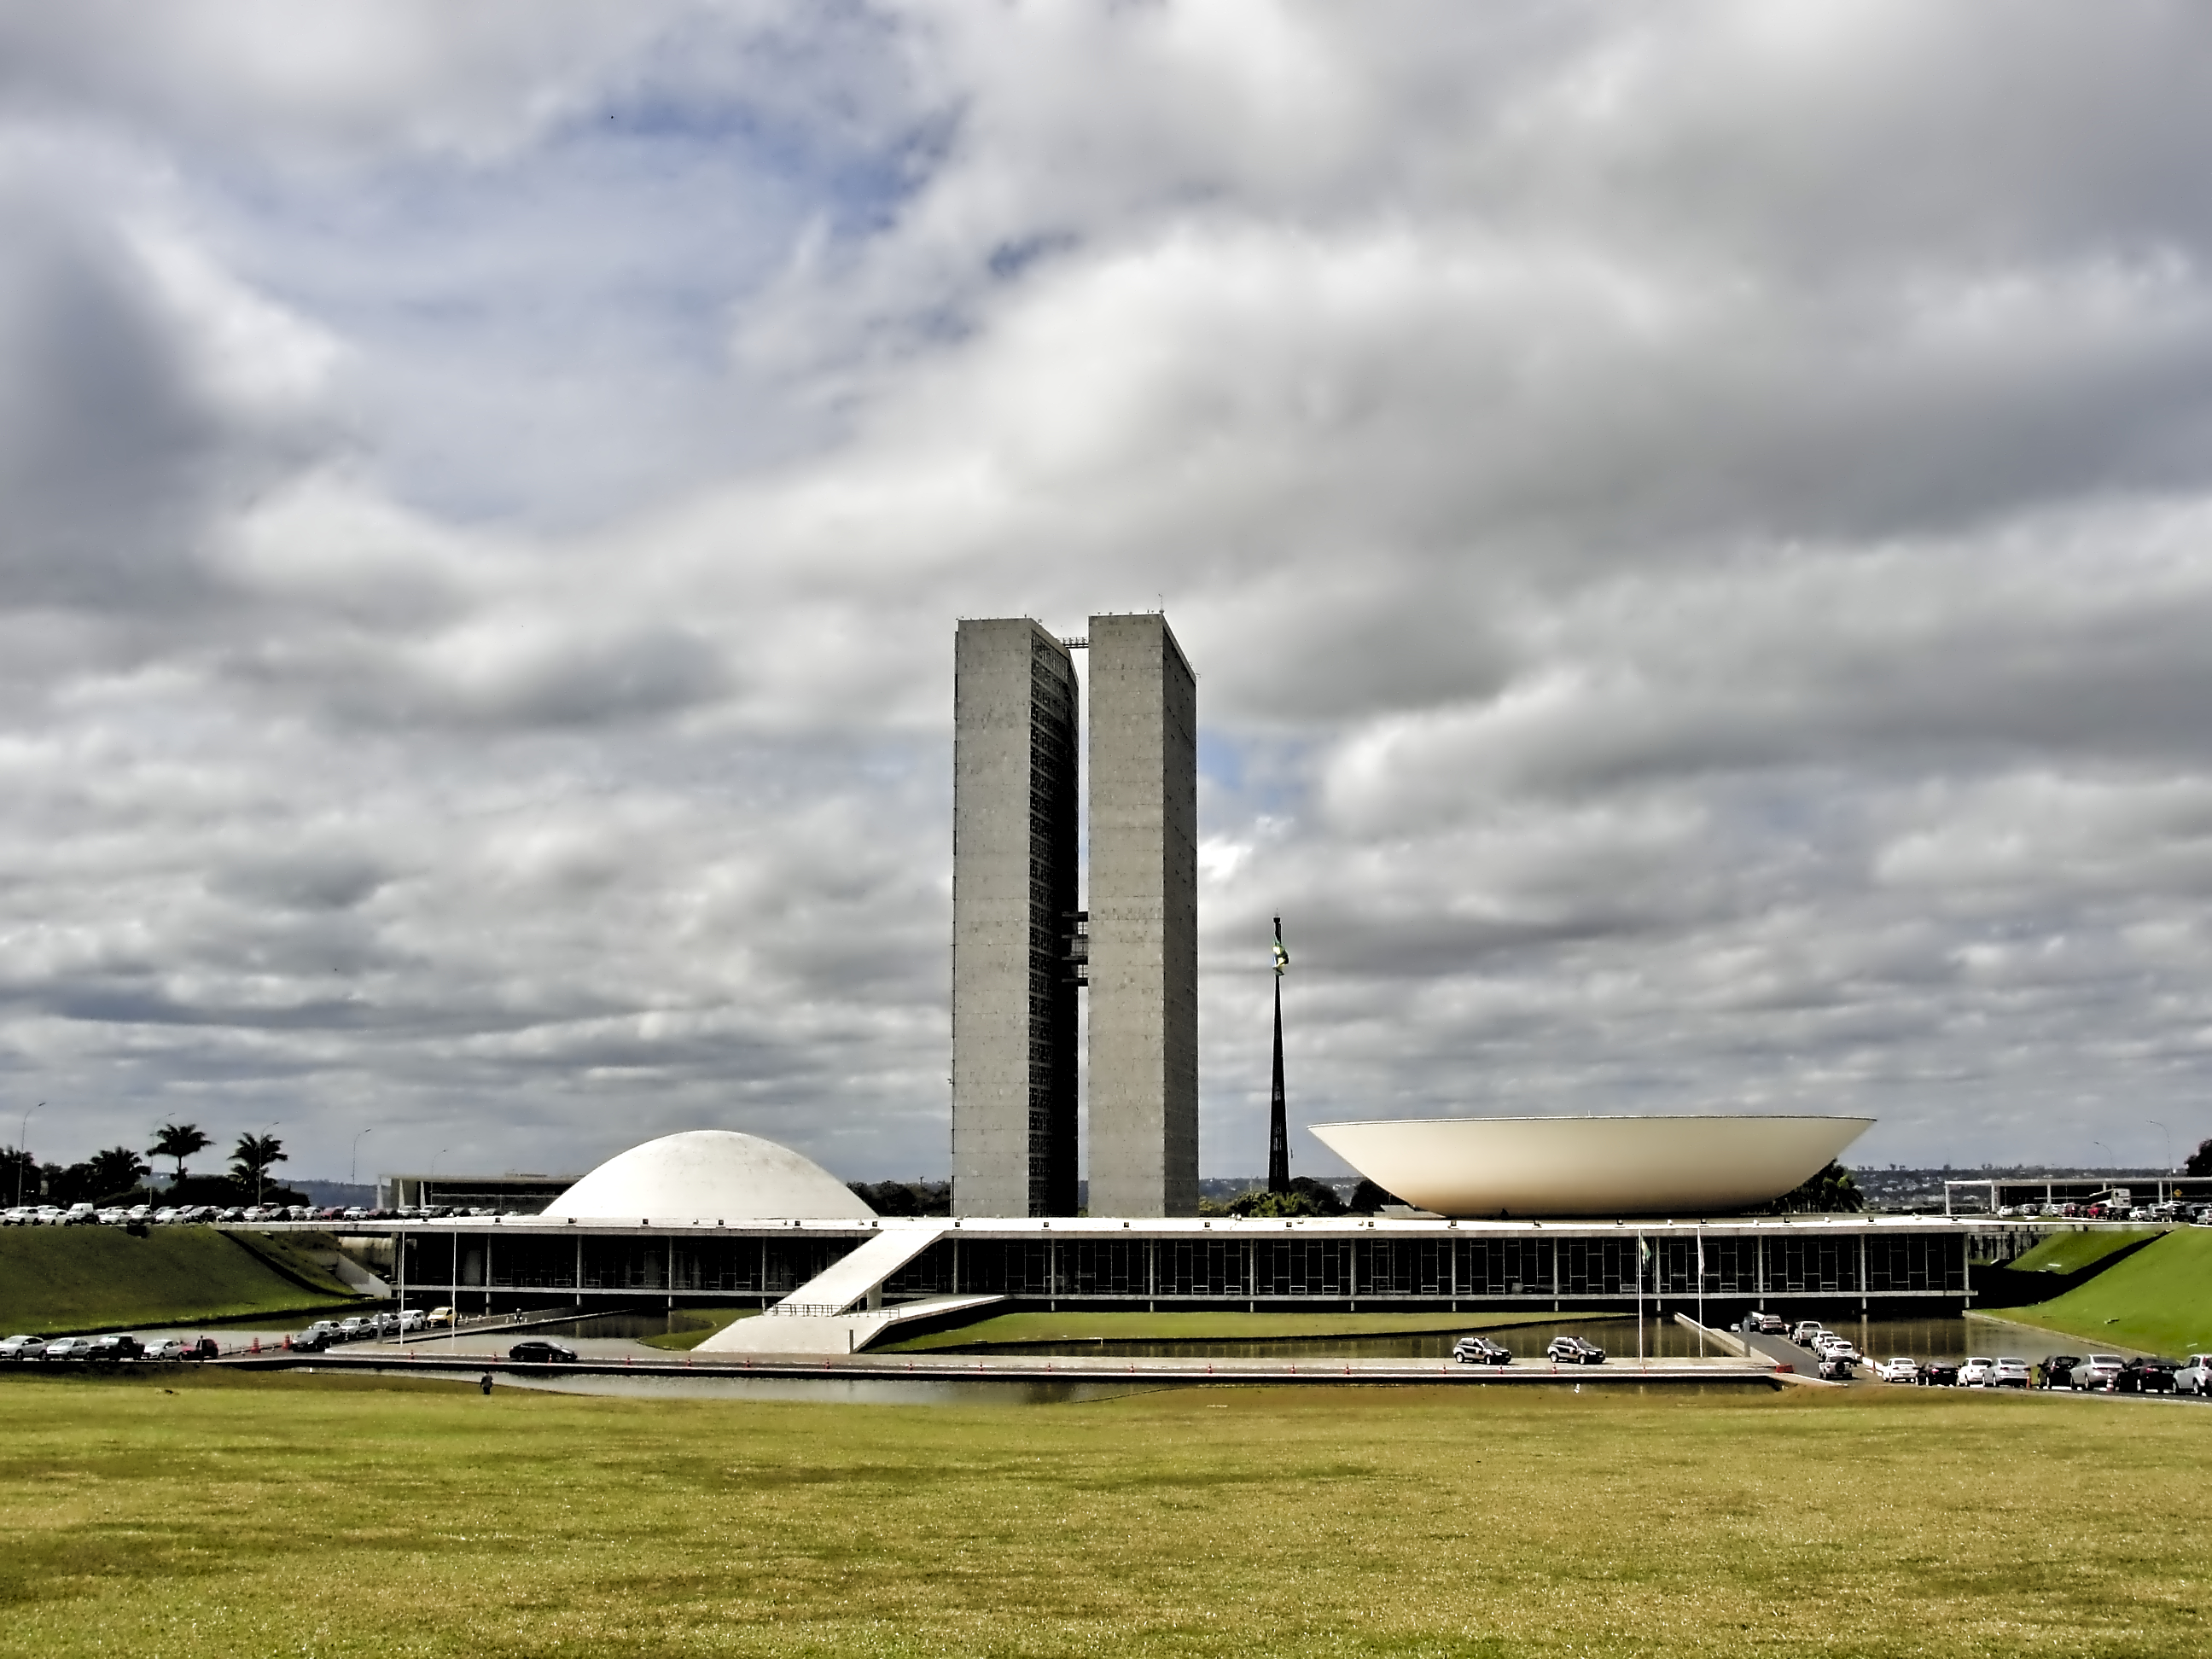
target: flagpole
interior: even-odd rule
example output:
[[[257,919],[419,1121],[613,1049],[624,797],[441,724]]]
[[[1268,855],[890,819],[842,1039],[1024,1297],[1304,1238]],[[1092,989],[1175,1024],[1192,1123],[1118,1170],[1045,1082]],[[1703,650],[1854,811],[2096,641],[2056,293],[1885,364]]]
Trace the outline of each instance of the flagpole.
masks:
[[[1273,1033],[1269,1158],[1267,1189],[1271,1193],[1287,1193],[1290,1189],[1283,1044],[1281,995],[1283,971],[1288,959],[1281,940],[1281,918],[1274,918]]]

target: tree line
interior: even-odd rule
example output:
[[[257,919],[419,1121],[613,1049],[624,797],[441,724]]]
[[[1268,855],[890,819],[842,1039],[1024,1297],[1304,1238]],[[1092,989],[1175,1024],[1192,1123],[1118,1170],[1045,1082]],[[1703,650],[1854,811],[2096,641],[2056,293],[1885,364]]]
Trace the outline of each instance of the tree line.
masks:
[[[39,1164],[23,1149],[0,1150],[0,1201],[68,1204],[126,1199],[153,1191],[143,1184],[155,1171],[148,1158],[168,1159],[172,1165],[170,1193],[205,1203],[221,1198],[298,1202],[302,1196],[286,1188],[270,1188],[269,1173],[276,1164],[289,1161],[281,1139],[270,1134],[240,1134],[230,1152],[228,1174],[215,1177],[191,1177],[186,1163],[216,1145],[195,1123],[163,1123],[145,1153],[122,1145],[103,1150],[75,1164]]]

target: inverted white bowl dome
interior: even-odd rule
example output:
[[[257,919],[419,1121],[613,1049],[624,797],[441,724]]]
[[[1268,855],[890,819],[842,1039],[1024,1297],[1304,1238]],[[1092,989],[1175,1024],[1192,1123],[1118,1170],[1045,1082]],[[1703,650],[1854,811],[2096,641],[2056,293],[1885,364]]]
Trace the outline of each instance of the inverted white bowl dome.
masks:
[[[1312,1132],[1360,1173],[1415,1207],[1453,1217],[1649,1216],[1739,1213],[1759,1206],[1801,1185],[1860,1136],[1875,1120],[1857,1117],[1758,1115],[1431,1119],[1316,1124]]]
[[[834,1176],[799,1153],[776,1143],[735,1131],[702,1130],[680,1133],[644,1143],[609,1159],[578,1181],[544,1210],[545,1216],[666,1220],[869,1218],[876,1212]]]

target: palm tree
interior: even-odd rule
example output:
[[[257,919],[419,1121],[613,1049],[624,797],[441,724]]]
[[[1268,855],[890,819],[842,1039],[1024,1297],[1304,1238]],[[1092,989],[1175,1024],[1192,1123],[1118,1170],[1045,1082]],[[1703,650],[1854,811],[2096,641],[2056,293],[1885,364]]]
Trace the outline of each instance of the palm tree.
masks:
[[[142,1176],[150,1173],[150,1168],[134,1150],[120,1146],[96,1152],[88,1163],[91,1185],[97,1195],[117,1194],[134,1187]]]
[[[234,1164],[234,1173],[242,1184],[246,1178],[252,1178],[256,1186],[256,1202],[259,1201],[267,1170],[275,1163],[289,1160],[280,1139],[268,1134],[257,1135],[249,1133],[240,1136],[231,1154]]]
[[[149,1156],[170,1158],[175,1160],[175,1181],[180,1183],[185,1176],[185,1159],[212,1146],[211,1140],[193,1124],[164,1123],[158,1131],[155,1146],[149,1149]]]

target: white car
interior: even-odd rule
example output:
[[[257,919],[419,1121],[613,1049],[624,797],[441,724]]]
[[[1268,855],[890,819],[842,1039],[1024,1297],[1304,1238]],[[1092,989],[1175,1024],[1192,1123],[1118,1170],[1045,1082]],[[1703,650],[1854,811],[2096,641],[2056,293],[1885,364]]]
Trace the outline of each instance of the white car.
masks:
[[[1993,1387],[1995,1377],[1995,1360],[1988,1357],[1967,1357],[1960,1365],[1958,1376],[1958,1387]]]
[[[42,1354],[45,1346],[44,1340],[28,1334],[17,1334],[0,1340],[0,1363],[26,1358],[37,1358]]]
[[[2015,1388],[2026,1389],[2031,1386],[2032,1368],[2023,1358],[2000,1356],[1994,1362],[1991,1386],[1997,1388]]]
[[[171,1337],[159,1340],[144,1345],[141,1358],[145,1363],[167,1363],[182,1359],[186,1352],[185,1345],[180,1339]]]
[[[2119,1356],[2109,1354],[2091,1354],[2071,1371],[2071,1386],[2075,1391],[2090,1390],[2117,1391],[2117,1378],[2125,1368],[2125,1361]]]
[[[2176,1394],[2187,1393],[2203,1395],[2212,1392],[2212,1354],[2189,1354],[2183,1367],[2176,1372],[2174,1380]]]
[[[398,1328],[403,1333],[418,1330],[423,1328],[425,1316],[422,1310],[413,1309],[402,1311],[398,1316]]]
[[[1875,1374],[1887,1382],[1916,1383],[1919,1374],[1917,1363],[1911,1357],[1898,1356],[1876,1364],[1874,1368]]]

